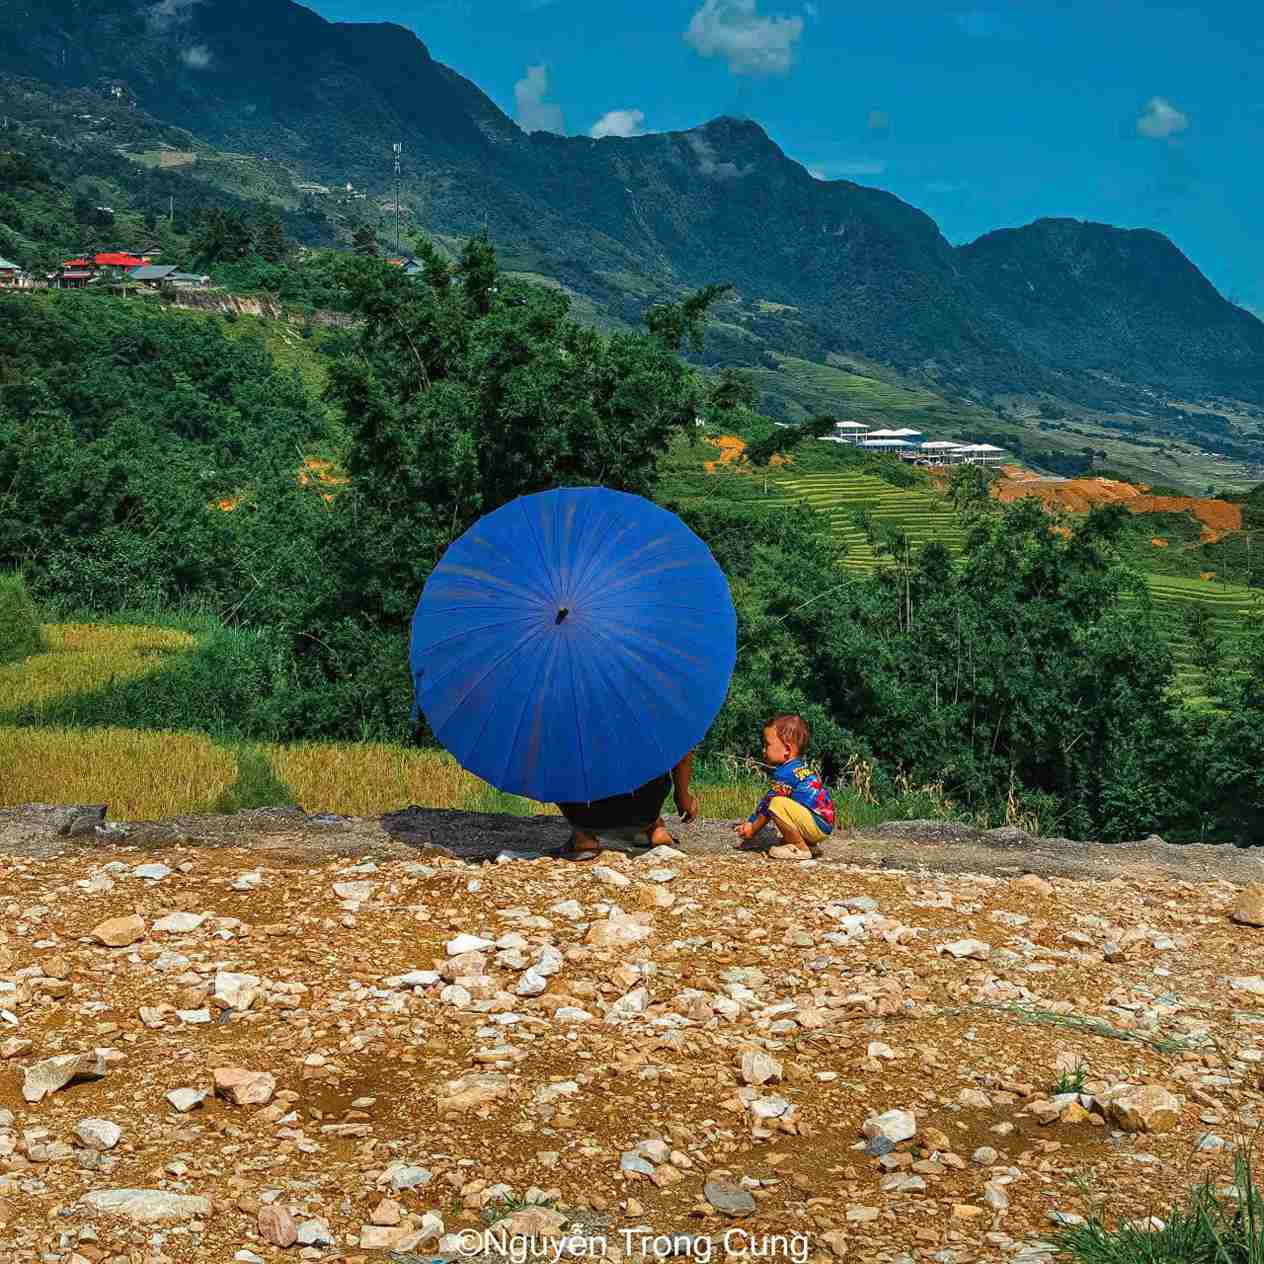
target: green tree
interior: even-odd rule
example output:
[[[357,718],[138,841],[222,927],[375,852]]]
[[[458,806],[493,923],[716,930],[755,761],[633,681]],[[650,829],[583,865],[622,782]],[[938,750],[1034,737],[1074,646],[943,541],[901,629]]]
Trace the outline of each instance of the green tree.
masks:
[[[250,227],[239,212],[212,208],[201,212],[196,234],[191,244],[191,253],[203,265],[238,262],[253,253],[255,248],[254,236]]]
[[[281,263],[289,253],[289,245],[279,218],[273,210],[262,215],[256,226],[255,237],[257,253],[267,263]]]
[[[377,233],[373,226],[366,223],[358,226],[353,235],[353,250],[356,255],[363,257],[376,257],[378,248]]]

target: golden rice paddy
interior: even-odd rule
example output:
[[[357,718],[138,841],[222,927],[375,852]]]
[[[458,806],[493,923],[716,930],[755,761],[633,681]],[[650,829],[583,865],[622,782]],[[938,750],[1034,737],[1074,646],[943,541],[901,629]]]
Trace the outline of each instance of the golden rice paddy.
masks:
[[[81,729],[15,727],[0,729],[0,806],[32,802],[59,803],[108,803],[111,819],[133,820],[156,819],[198,810],[208,811],[237,778],[236,756],[200,735],[112,728]]]
[[[0,807],[30,802],[106,802],[112,819],[144,820],[212,810],[217,799],[238,780],[238,761],[232,749],[214,745],[205,735],[110,728],[0,727]],[[530,815],[557,813],[557,806],[501,793],[459,766],[449,754],[378,743],[335,744],[304,743],[258,747],[277,780],[305,811],[371,817],[409,805]],[[193,635],[164,628],[127,625],[45,624],[47,651],[0,669],[0,695],[7,709],[30,708],[37,721],[43,704],[160,671],[168,659],[197,649]],[[762,789],[754,781],[749,785],[694,785],[704,816],[722,819],[747,815]]]
[[[274,745],[261,748],[276,777],[292,791],[296,801],[309,811],[326,811],[345,815],[370,816],[412,805],[434,808],[463,808],[473,806],[494,791],[443,752],[414,750],[385,744],[361,743],[350,745],[309,743],[286,746]],[[530,800],[517,801],[522,813],[555,813],[555,807]]]
[[[51,624],[43,627],[48,647],[47,651],[0,668],[0,699],[6,709],[34,707],[71,695],[159,671],[169,657],[191,651],[197,642],[189,633],[161,628],[129,625]]]

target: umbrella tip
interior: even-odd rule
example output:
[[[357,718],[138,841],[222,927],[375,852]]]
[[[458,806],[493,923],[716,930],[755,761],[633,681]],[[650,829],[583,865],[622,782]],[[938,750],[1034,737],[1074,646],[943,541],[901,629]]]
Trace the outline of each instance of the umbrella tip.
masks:
[[[555,620],[555,624],[558,625],[562,624],[569,614],[570,612],[568,607],[561,607],[558,612]]]

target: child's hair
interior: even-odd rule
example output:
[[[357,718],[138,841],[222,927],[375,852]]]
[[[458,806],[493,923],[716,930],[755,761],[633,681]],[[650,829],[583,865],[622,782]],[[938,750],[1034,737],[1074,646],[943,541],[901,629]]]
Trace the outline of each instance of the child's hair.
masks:
[[[766,728],[773,728],[782,742],[791,747],[800,755],[804,752],[808,744],[810,734],[808,726],[800,715],[787,713],[776,716],[765,725]]]

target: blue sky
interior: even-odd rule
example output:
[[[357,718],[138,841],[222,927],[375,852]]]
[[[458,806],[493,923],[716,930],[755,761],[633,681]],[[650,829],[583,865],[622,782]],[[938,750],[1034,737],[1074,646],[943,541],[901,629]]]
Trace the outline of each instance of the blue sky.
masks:
[[[930,214],[953,244],[1050,214],[1160,230],[1169,236],[1224,294],[1264,317],[1264,4],[1226,0],[1195,6],[1152,0],[1000,0],[992,4],[834,0],[315,0],[310,5],[328,19],[397,22],[416,31],[435,57],[477,83],[503,109],[528,127],[589,135],[596,126],[623,133],[685,129],[724,113],[753,117],[785,152],[823,178],[845,178],[887,189]]]

